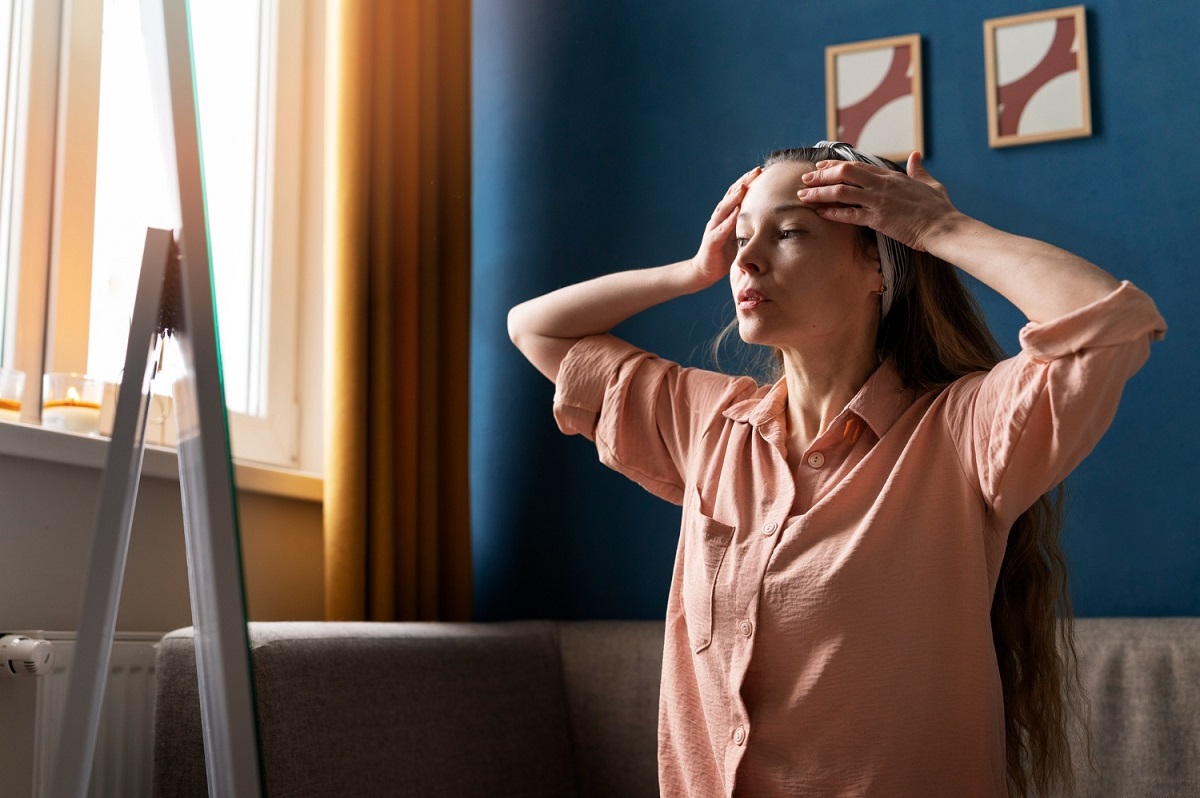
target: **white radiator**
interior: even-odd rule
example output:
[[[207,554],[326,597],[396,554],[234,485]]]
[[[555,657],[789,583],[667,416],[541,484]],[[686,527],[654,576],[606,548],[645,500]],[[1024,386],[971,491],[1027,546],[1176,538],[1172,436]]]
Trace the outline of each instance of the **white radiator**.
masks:
[[[89,798],[149,798],[151,791],[156,646],[162,634],[118,633],[114,642],[90,786]],[[62,723],[72,721],[63,717],[70,668],[75,646],[75,633],[22,631],[26,636],[48,640],[54,645],[54,666],[52,672],[43,676],[23,676],[0,679],[0,718],[7,732],[0,748],[1,793],[7,798],[47,798],[51,772]]]

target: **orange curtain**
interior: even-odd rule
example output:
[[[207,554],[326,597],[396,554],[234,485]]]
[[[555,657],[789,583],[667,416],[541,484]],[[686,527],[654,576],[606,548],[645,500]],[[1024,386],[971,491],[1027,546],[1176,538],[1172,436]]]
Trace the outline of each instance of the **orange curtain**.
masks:
[[[470,0],[330,0],[327,39],[333,71],[329,87],[327,206],[325,559],[326,618],[332,620],[468,620],[472,612],[467,461],[470,226]]]

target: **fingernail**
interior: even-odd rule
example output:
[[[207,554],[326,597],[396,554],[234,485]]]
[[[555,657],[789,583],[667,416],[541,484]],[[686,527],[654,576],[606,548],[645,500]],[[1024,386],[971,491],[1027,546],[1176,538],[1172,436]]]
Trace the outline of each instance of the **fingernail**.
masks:
[[[797,192],[798,197],[803,200],[807,198],[810,193],[809,189],[802,189]]]
[[[802,180],[805,182],[810,182],[816,179],[816,172],[809,172],[802,175]]]

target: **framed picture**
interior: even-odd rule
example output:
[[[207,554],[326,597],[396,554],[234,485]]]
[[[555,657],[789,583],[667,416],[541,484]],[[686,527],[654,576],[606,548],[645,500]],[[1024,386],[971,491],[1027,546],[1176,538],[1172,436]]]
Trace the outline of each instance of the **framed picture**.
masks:
[[[989,145],[997,147],[1090,136],[1091,125],[1085,9],[1082,5],[989,20],[984,25]]]
[[[901,36],[826,47],[827,117],[827,139],[835,141],[844,141],[863,151],[903,162],[913,150],[923,150],[923,114],[920,35]]]

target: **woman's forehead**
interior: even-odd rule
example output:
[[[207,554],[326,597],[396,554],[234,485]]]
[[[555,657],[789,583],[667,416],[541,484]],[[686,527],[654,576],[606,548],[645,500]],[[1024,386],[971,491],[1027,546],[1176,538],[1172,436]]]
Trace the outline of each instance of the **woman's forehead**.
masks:
[[[797,203],[796,192],[803,187],[802,175],[816,168],[811,164],[799,162],[782,162],[769,166],[749,184],[742,203],[742,210],[756,210],[774,207],[782,203]]]

